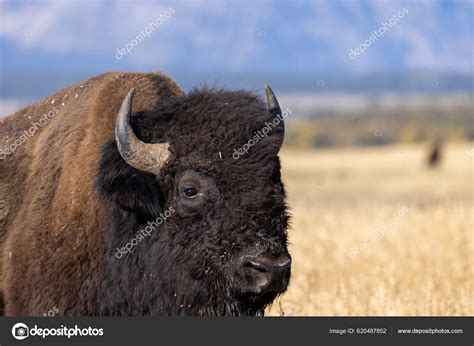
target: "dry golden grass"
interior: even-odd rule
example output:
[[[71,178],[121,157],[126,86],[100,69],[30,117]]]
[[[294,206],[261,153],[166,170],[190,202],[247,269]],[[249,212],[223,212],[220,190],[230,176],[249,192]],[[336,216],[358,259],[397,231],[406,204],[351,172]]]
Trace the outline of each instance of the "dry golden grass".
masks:
[[[283,175],[293,216],[290,234],[290,249],[293,259],[293,275],[288,291],[268,309],[267,315],[291,315],[360,316],[367,315],[376,316],[391,315],[404,316],[427,315],[474,315],[473,293],[474,271],[474,209],[473,205],[474,159],[466,155],[474,145],[467,143],[446,146],[444,153],[444,159],[439,169],[431,170],[425,167],[426,146],[401,146],[371,149],[324,150],[307,152],[287,151],[282,153]],[[351,250],[363,242],[404,205],[409,211],[393,224],[385,233],[369,244],[363,252],[354,258],[350,256]]]

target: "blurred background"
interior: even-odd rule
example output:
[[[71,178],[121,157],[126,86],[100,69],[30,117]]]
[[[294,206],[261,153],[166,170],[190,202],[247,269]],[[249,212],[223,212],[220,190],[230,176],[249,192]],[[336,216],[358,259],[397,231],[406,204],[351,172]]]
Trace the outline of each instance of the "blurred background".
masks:
[[[112,1],[108,0],[34,1],[12,1],[0,0],[0,117],[11,114],[25,105],[36,102],[58,89],[107,71],[165,71],[185,90],[205,84],[232,89],[240,88],[261,91],[264,84],[269,83],[277,94],[283,108],[291,108],[282,158],[283,171],[293,215],[293,227],[290,237],[294,262],[293,279],[289,291],[268,312],[277,315],[433,315],[474,314],[473,302],[474,252],[473,228],[474,106],[473,37],[474,1],[263,1]],[[403,207],[409,211],[375,239],[370,236]]]
[[[467,1],[247,1],[101,1],[97,0],[41,1],[2,1],[0,32],[1,69],[0,115],[8,115],[22,106],[39,100],[56,90],[105,71],[165,71],[186,90],[204,83],[220,87],[262,90],[263,83],[269,83],[276,90],[283,104],[294,111],[291,120],[298,123],[290,128],[287,145],[318,146],[383,144],[426,140],[435,132],[453,139],[474,139],[474,130],[469,118],[472,108],[473,68],[473,1]],[[406,14],[386,31],[361,54],[350,59],[350,52],[369,39],[371,34],[405,8]],[[161,24],[123,56],[117,53],[162,15]],[[174,10],[165,18],[165,14],[170,8]]]

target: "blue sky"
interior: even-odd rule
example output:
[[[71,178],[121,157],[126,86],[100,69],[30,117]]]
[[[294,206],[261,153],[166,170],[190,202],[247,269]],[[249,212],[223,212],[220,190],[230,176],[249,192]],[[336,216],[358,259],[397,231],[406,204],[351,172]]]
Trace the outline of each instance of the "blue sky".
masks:
[[[109,70],[165,71],[187,87],[200,81],[205,81],[223,86],[255,87],[261,79],[278,79],[280,84],[297,77],[327,78],[331,76],[349,78],[353,76],[381,74],[444,73],[473,74],[473,1],[315,1],[143,1],[74,0],[54,1],[14,1],[0,0],[1,96],[9,96],[21,90],[28,94],[48,94],[54,88]],[[408,13],[353,61],[348,56],[351,48],[355,48],[369,38],[370,34],[404,8]],[[142,30],[171,8],[174,13],[156,28],[128,54],[119,61],[115,57],[117,49],[124,47]]]

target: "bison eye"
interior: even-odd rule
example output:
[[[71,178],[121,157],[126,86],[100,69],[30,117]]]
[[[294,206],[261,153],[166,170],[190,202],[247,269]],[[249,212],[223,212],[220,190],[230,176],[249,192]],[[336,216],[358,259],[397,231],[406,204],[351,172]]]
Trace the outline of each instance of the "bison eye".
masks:
[[[186,197],[191,198],[195,197],[198,193],[196,189],[193,187],[187,187],[189,188],[185,188],[184,191],[183,191],[186,196]]]

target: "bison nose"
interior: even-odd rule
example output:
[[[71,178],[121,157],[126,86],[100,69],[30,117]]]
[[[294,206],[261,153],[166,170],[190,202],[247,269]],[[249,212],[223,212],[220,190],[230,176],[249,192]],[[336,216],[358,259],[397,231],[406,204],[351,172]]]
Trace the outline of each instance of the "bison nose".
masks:
[[[287,253],[276,258],[273,258],[260,255],[255,257],[249,256],[243,256],[241,259],[241,265],[243,273],[252,288],[252,291],[257,294],[262,294],[270,292],[280,293],[286,290],[289,281],[291,265],[291,258]]]

